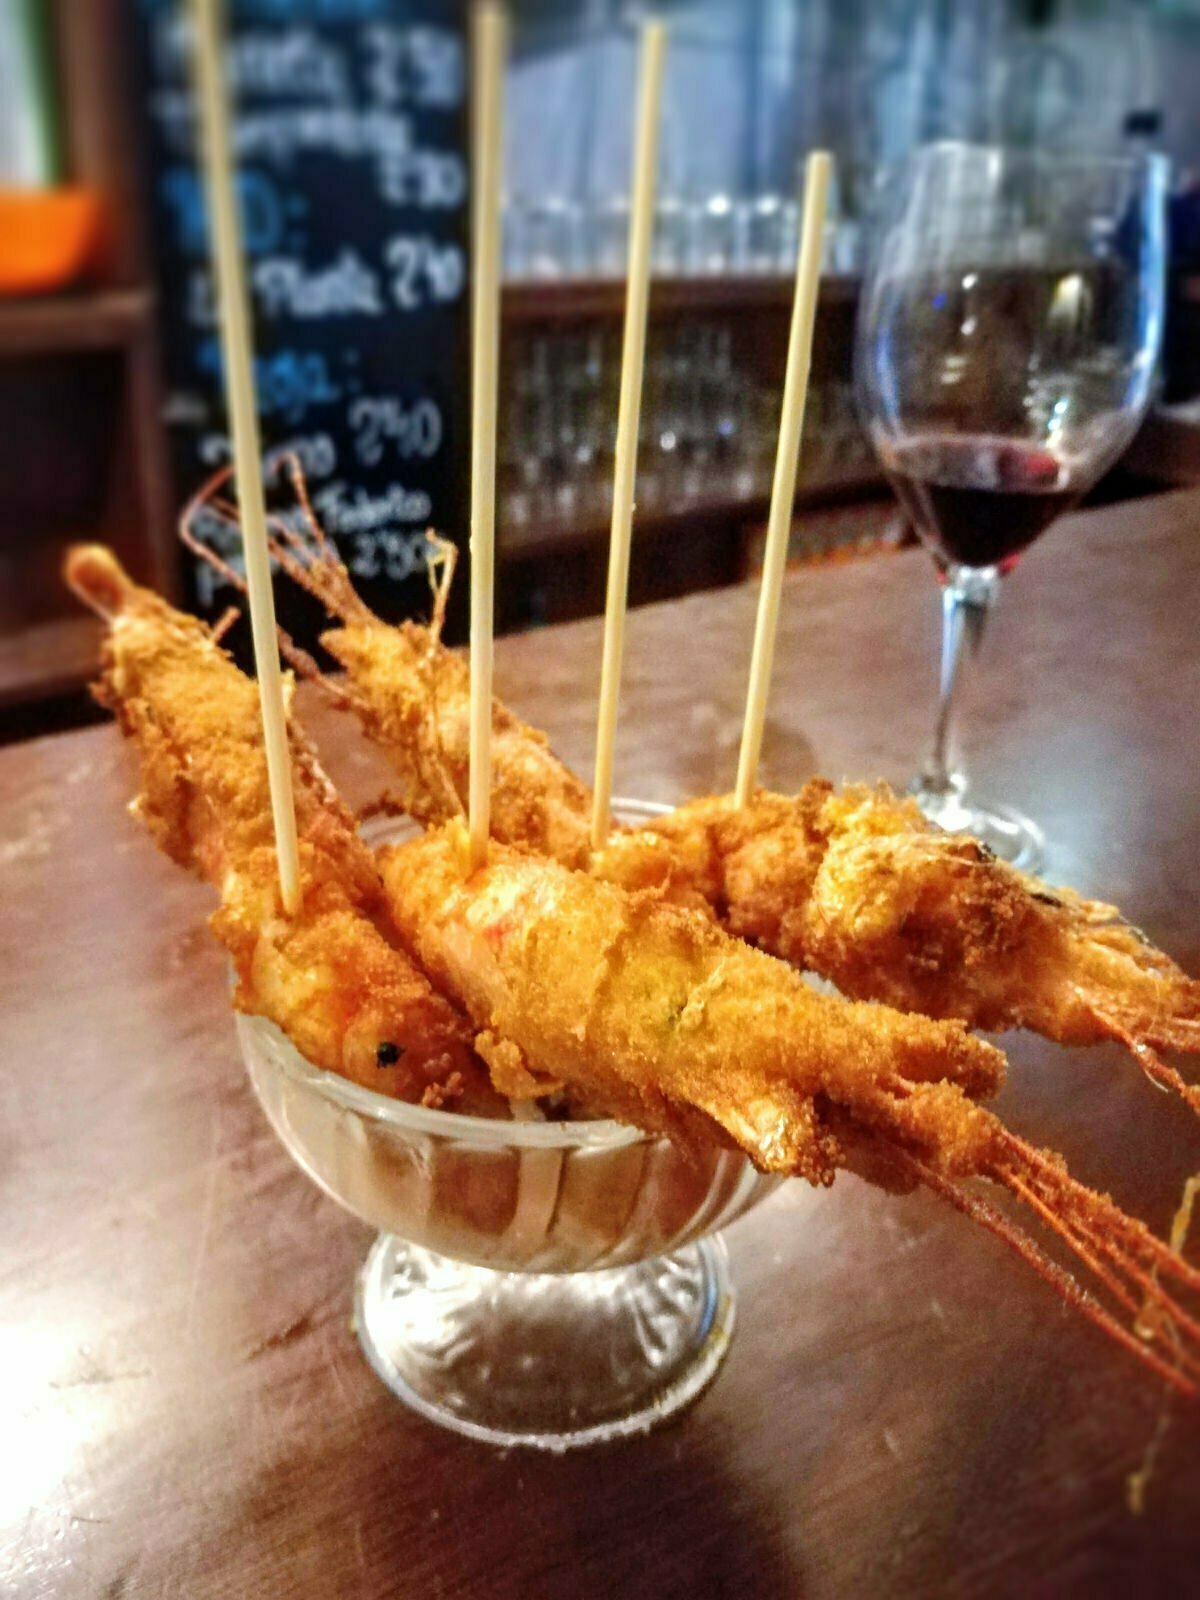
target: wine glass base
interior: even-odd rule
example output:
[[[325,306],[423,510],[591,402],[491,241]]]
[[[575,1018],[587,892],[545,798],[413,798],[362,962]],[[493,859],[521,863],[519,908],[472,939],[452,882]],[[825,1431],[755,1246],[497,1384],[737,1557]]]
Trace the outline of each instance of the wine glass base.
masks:
[[[358,1276],[354,1320],[360,1342],[376,1374],[399,1398],[428,1419],[452,1430],[503,1447],[521,1446],[560,1452],[648,1431],[685,1407],[712,1382],[727,1352],[736,1316],[726,1250],[719,1237],[710,1237],[661,1257],[620,1268],[569,1274],[504,1273],[458,1262],[381,1233]]]
[[[1045,836],[1036,823],[1011,806],[965,798],[959,790],[936,791],[925,788],[918,779],[910,791],[926,817],[949,833],[968,833],[990,848],[997,857],[1026,872],[1039,872],[1045,857]]]

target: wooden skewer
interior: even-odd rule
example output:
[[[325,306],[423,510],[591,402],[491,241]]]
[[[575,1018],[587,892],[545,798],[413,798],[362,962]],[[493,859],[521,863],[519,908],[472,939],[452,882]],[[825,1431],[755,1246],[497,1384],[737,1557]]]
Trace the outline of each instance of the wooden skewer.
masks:
[[[593,849],[602,849],[610,831],[613,758],[619,696],[633,516],[637,450],[643,375],[656,174],[666,30],[661,22],[647,22],[641,31],[640,74],[631,193],[627,286],[615,459],[614,485],[590,837]]]
[[[261,449],[252,372],[252,337],[234,184],[228,107],[223,78],[221,48],[224,32],[220,0],[192,0],[197,87],[202,131],[202,153],[208,204],[213,267],[218,295],[220,337],[233,448],[254,647],[282,898],[288,915],[300,907],[299,859],[283,684],[278,652],[261,471]]]
[[[754,790],[761,749],[791,522],[809,376],[820,275],[823,235],[831,162],[828,152],[818,151],[810,154],[806,166],[805,198],[781,417],[736,788],[736,805],[745,806]]]
[[[473,91],[473,316],[472,433],[470,549],[469,839],[472,870],[485,862],[490,828],[492,690],[493,670],[496,423],[499,350],[500,256],[500,195],[503,159],[503,80],[507,43],[507,18],[500,4],[485,3],[476,10],[474,30]]]

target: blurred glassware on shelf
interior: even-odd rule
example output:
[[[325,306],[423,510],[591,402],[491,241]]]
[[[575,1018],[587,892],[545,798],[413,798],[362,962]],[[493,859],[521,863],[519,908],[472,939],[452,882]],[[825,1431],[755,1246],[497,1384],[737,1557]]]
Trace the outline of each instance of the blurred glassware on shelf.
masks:
[[[842,217],[835,226],[824,263],[826,271],[836,275],[851,276],[858,274],[861,269],[862,234],[859,223],[855,220]]]
[[[734,197],[731,202],[731,244],[730,265],[734,276],[745,276],[750,270],[751,249],[750,245],[754,203],[752,199]]]
[[[587,271],[588,255],[583,208],[575,202],[560,196],[550,196],[537,200],[514,199],[507,205],[504,218],[504,258],[506,275],[517,280],[550,281],[578,278]]]
[[[692,212],[692,236],[689,262],[690,270],[699,275],[719,275],[731,273],[734,264],[735,214],[733,201],[728,194],[719,193],[711,195],[694,206]]]
[[[783,203],[778,194],[761,194],[750,203],[748,222],[744,270],[753,274],[770,274],[781,271],[785,253],[784,226],[785,221]]]
[[[625,195],[611,195],[591,210],[589,216],[588,239],[588,263],[590,275],[602,278],[624,278],[627,267],[629,223],[629,201]]]
[[[652,262],[653,271],[657,274],[670,277],[682,276],[688,267],[688,209],[684,201],[674,196],[664,196],[657,199],[656,208]]]
[[[789,533],[787,567],[833,564],[897,550],[912,538],[906,519],[892,501],[876,498],[863,502],[836,504],[799,512]],[[766,540],[766,525],[761,523],[748,528],[743,535],[740,575],[745,580],[758,581],[761,577]]]
[[[735,313],[650,325],[640,426],[637,498],[643,512],[763,500],[770,490],[779,418],[779,387],[758,376],[753,348],[738,336],[744,331]],[[576,326],[537,327],[515,333],[505,355],[509,402],[501,411],[499,442],[501,539],[505,530],[601,527],[609,516],[621,350],[621,323],[604,322],[582,331]],[[812,380],[801,465],[806,488],[843,487],[876,476],[871,447],[857,421],[850,379],[821,374]]]
[[[526,269],[527,252],[526,248],[524,207],[520,199],[506,192],[501,195],[501,247],[502,273],[506,281],[523,281],[527,274]]]
[[[656,200],[651,267],[657,278],[793,276],[799,240],[801,200],[772,190],[751,194],[717,191],[688,199],[669,191]],[[504,208],[504,268],[507,279],[520,282],[623,279],[627,265],[629,210],[624,194],[608,194],[584,204],[559,193],[537,200],[519,196],[506,198]],[[824,239],[823,266],[826,273],[851,274],[859,270],[862,229],[859,217],[845,212],[837,202],[829,212]],[[862,173],[855,176],[858,190],[865,186]]]
[[[781,208],[779,239],[779,254],[775,270],[780,274],[790,274],[795,272],[797,259],[801,209],[798,200],[788,198],[783,201]]]

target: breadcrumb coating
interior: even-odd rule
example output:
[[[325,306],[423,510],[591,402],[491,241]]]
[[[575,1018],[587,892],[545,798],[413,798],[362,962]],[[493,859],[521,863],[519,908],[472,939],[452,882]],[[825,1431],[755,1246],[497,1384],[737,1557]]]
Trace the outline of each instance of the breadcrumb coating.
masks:
[[[88,545],[71,551],[66,576],[74,591],[109,621],[97,698],[116,713],[122,730],[138,746],[141,790],[132,808],[166,855],[216,886],[222,899],[211,926],[232,957],[237,978],[235,1005],[276,1022],[308,1060],[380,1092],[433,1104],[456,1102],[493,1106],[499,1101],[471,1047],[471,1029],[413,962],[383,935],[386,919],[375,861],[294,723],[290,731],[303,903],[296,917],[285,916],[279,889],[266,761],[257,688],[218,646],[205,626],[132,583],[108,550]],[[380,1065],[380,1045],[396,1046],[395,1064]]]

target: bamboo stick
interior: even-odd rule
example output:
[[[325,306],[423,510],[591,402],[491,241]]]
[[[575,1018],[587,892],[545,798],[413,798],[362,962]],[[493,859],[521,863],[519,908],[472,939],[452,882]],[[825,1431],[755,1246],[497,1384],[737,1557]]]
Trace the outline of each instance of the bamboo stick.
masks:
[[[474,18],[472,94],[473,193],[472,458],[471,464],[470,567],[469,837],[471,868],[483,865],[490,829],[493,650],[496,438],[499,349],[500,259],[500,198],[503,158],[503,78],[507,45],[507,17],[500,4],[480,4]]]
[[[220,339],[233,448],[254,647],[282,898],[288,915],[300,907],[299,859],[286,714],[278,649],[261,474],[261,449],[252,368],[252,336],[232,163],[229,109],[222,71],[222,43],[225,36],[220,0],[192,0],[197,91],[201,118],[203,164],[209,212],[212,259],[218,298]]]
[[[819,288],[823,235],[831,162],[828,152],[811,153],[806,166],[805,200],[798,255],[797,274],[776,459],[736,787],[736,805],[745,806],[754,790],[761,748],[780,607],[781,590],[793,510]]]
[[[662,22],[647,22],[641,31],[640,74],[632,176],[626,302],[619,400],[604,637],[599,700],[591,830],[592,848],[602,849],[610,831],[613,760],[624,638],[645,344],[656,173],[666,35]]]

